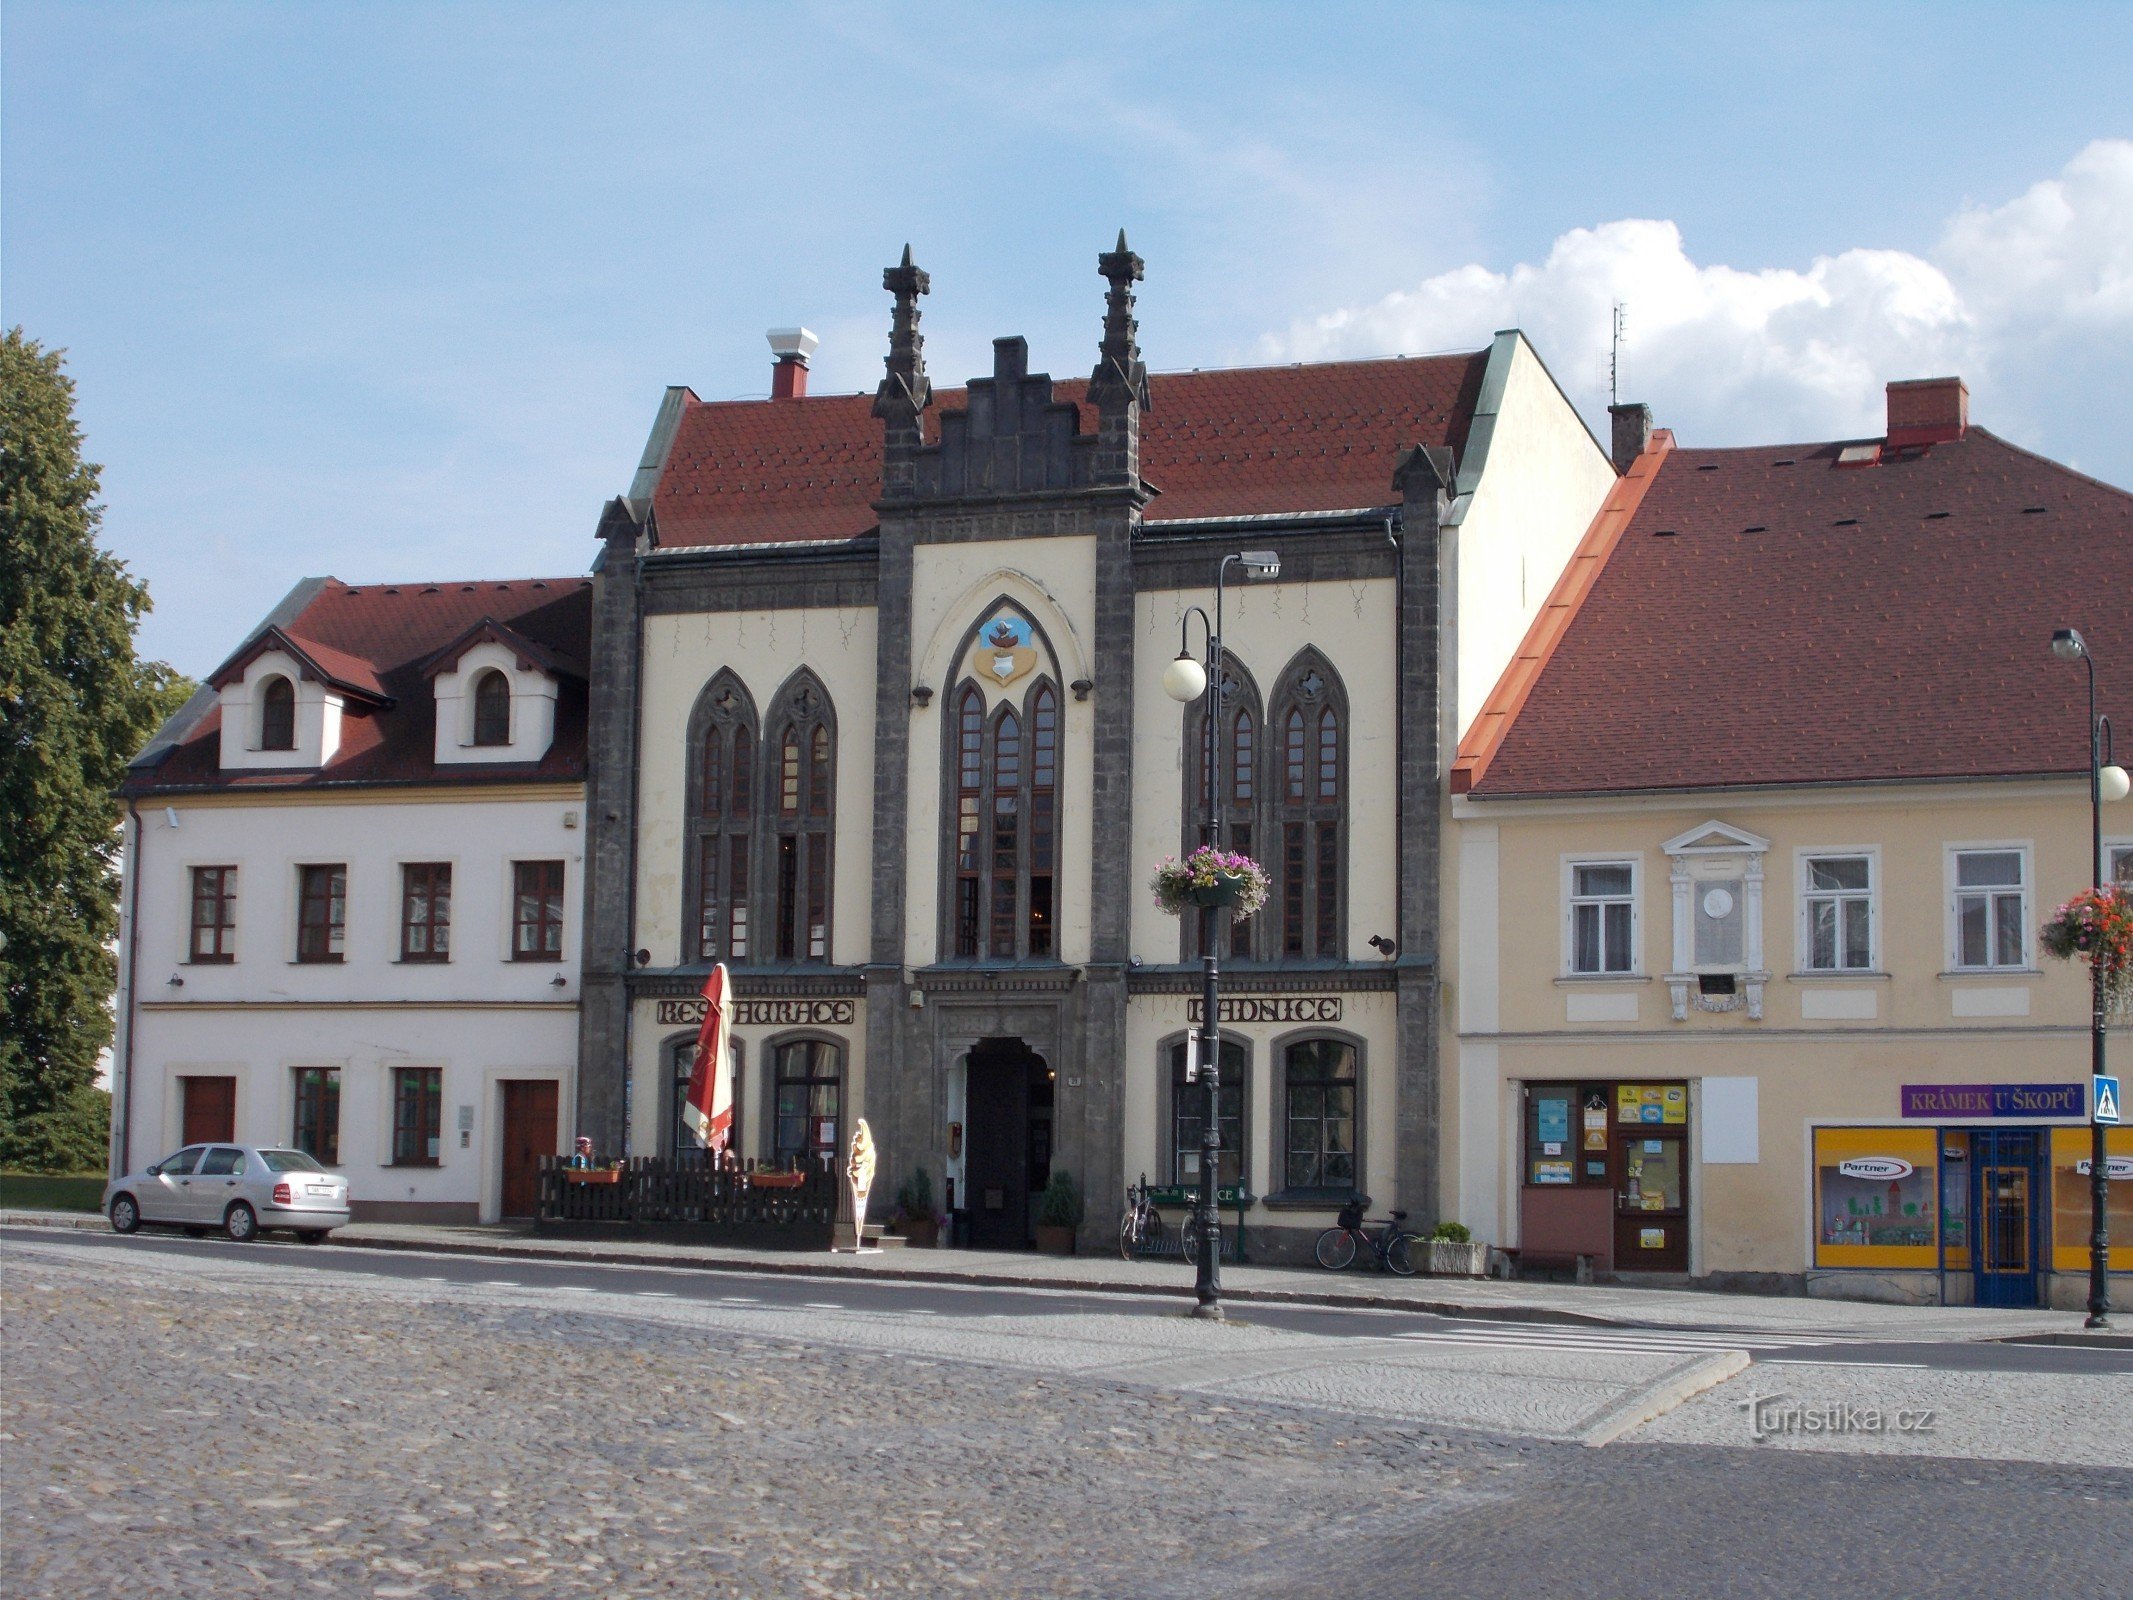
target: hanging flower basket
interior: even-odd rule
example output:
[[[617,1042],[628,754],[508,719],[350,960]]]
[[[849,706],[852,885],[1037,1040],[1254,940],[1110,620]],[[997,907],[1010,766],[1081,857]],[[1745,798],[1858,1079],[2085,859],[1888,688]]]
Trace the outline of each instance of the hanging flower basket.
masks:
[[[1182,915],[1187,907],[1229,907],[1236,918],[1248,917],[1263,907],[1269,895],[1269,880],[1264,868],[1247,856],[1203,846],[1181,859],[1167,856],[1152,872],[1150,883],[1158,907],[1172,915]]]
[[[2041,943],[2048,953],[2063,960],[2083,959],[2101,976],[2106,1013],[2122,1022],[2133,1014],[2133,887],[2119,886],[2081,891],[2057,909],[2041,930]]]

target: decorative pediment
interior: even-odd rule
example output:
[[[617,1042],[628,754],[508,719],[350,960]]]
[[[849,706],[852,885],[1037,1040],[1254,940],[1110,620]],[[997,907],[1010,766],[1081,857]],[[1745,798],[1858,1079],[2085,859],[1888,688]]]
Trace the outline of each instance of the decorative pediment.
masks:
[[[1712,820],[1664,842],[1663,849],[1669,857],[1728,854],[1762,854],[1770,850],[1770,840],[1716,820]]]
[[[372,664],[342,651],[293,636],[276,625],[263,628],[207,678],[208,685],[221,691],[245,680],[252,665],[268,653],[278,653],[290,659],[302,680],[323,684],[335,692],[382,709],[393,704]]]
[[[582,679],[587,675],[584,666],[575,660],[491,618],[485,617],[461,633],[458,637],[424,661],[420,670],[425,679],[456,670],[467,653],[478,645],[491,642],[510,652],[517,669],[522,672],[541,672],[553,677],[567,676]]]

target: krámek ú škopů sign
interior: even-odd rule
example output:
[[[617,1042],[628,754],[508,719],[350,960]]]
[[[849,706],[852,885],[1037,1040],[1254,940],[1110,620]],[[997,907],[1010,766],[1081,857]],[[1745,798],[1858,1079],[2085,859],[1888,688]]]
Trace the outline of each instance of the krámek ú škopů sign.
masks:
[[[1901,1089],[1901,1115],[1906,1118],[2084,1118],[2087,1111],[2087,1085],[2079,1083],[2046,1084],[1903,1085]]]

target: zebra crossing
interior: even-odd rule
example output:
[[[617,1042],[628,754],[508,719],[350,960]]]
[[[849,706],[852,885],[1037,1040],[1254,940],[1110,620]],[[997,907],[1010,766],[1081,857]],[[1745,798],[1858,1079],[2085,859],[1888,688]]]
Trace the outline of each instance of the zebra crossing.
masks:
[[[1760,1351],[1869,1342],[1852,1335],[1830,1335],[1526,1323],[1475,1320],[1400,1332],[1392,1336],[1398,1340],[1466,1348],[1625,1354],[1699,1354],[1735,1350]]]

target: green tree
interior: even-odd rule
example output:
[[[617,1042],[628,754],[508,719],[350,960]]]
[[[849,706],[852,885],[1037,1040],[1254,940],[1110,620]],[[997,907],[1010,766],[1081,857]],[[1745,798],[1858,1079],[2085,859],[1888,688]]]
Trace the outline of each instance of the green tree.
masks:
[[[97,543],[99,467],[83,461],[70,381],[60,358],[14,328],[0,336],[0,819],[0,1164],[40,1171],[99,1169],[105,1162],[110,1097],[93,1087],[99,1053],[111,1040],[118,907],[119,805],[113,794],[129,759],[193,687],[165,665],[136,659],[133,635],[150,602],[145,587]]]

